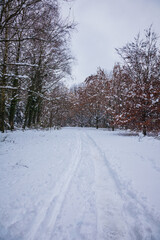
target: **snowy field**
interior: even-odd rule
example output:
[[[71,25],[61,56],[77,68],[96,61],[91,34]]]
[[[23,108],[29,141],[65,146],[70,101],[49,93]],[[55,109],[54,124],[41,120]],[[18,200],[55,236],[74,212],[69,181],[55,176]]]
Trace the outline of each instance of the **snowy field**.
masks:
[[[101,130],[78,128],[65,128],[61,130],[43,131],[34,130],[10,132],[0,135],[0,240],[160,240],[160,140],[150,137],[131,136],[128,132],[120,131],[113,132]]]

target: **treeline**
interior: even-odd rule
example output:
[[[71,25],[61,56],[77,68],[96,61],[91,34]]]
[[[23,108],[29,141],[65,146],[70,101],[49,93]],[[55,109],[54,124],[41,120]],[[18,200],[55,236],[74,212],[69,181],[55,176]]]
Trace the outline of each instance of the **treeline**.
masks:
[[[107,75],[104,70],[99,68],[96,74],[88,77],[81,86],[73,88],[71,91],[72,99],[72,116],[69,122],[73,125],[93,127],[109,127],[113,129],[116,127],[142,131],[145,136],[148,130],[157,132],[160,131],[160,52],[157,46],[157,39],[156,35],[152,30],[152,26],[149,29],[145,31],[145,38],[141,39],[139,34],[135,39],[134,42],[129,43],[121,49],[117,49],[118,54],[120,55],[123,61],[123,64],[116,63],[111,74]]]
[[[57,105],[59,105],[59,98],[56,98],[58,90],[60,92],[62,87],[60,81],[66,74],[70,74],[72,58],[69,48],[70,31],[74,28],[74,24],[66,20],[68,19],[62,20],[60,14],[60,9],[58,0],[4,0],[0,2],[0,131],[4,132],[5,129],[14,129],[16,126],[21,127],[42,126],[44,127],[50,124],[51,119],[47,115],[44,119],[44,115],[49,107],[53,102]]]
[[[57,126],[106,127],[114,130],[115,127],[142,131],[144,135],[150,131],[158,133],[160,130],[160,50],[158,47],[158,39],[151,27],[145,31],[145,35],[142,39],[139,34],[132,42],[117,50],[122,59],[122,63],[116,63],[111,73],[108,74],[105,70],[98,68],[97,73],[86,78],[84,82],[69,89],[63,84],[63,80],[67,74],[71,74],[71,67],[72,57],[70,53],[69,46],[70,32],[74,28],[74,24],[60,18],[60,10],[57,0],[10,0],[1,2],[0,11],[0,30],[1,34],[0,43],[0,131],[17,127],[44,127],[42,128]]]

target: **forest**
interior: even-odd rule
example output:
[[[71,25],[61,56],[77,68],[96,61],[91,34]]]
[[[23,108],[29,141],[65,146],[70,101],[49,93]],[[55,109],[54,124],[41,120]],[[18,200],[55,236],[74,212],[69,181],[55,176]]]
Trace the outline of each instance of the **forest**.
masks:
[[[72,64],[74,59],[70,50],[70,41],[72,32],[76,27],[75,23],[61,17],[61,11],[58,0],[5,0],[0,2],[0,131],[11,130],[19,128],[45,128],[69,126],[91,127],[102,128],[121,128],[142,131],[145,136],[149,132],[153,132],[157,134],[160,130],[160,50],[158,46],[158,35],[152,30],[152,26],[145,30],[144,38],[139,33],[133,41],[116,50],[122,61],[115,64],[110,74],[104,69],[97,66],[97,72],[83,79],[81,84],[67,88],[64,83],[64,80],[67,75],[71,75]]]

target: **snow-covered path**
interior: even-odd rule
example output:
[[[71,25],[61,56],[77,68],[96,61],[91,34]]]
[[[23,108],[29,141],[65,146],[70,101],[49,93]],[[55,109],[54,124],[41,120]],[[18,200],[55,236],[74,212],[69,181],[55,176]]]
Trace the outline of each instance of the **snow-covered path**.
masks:
[[[105,131],[89,129],[77,129],[67,128],[59,131],[33,131],[10,133],[1,136],[0,161],[0,239],[15,240],[77,240],[81,239],[94,240],[108,240],[112,239],[119,240],[160,240],[160,141],[152,138],[147,138],[141,139],[137,136],[125,136],[124,132],[118,131],[114,133]]]

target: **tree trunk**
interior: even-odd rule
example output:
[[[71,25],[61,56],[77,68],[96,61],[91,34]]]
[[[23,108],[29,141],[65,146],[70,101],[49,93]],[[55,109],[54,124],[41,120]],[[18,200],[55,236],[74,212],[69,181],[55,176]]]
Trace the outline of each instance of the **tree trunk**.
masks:
[[[9,122],[11,130],[15,129],[14,128],[14,120],[16,108],[17,102],[17,89],[16,89],[12,91],[12,97],[10,109],[9,120]],[[16,76],[18,76],[18,66],[16,66],[15,73],[15,79],[14,77],[13,83],[13,87],[16,87],[14,88],[18,87],[18,78],[17,80]],[[20,40],[19,38],[17,53],[16,59],[16,63],[18,63],[20,58],[20,51],[21,43],[20,45]]]
[[[32,107],[33,109],[32,93],[29,92],[29,94],[26,107],[25,112],[25,119],[23,127],[25,129],[26,126],[29,127],[31,126],[32,116],[33,116],[33,112]]]
[[[99,120],[97,116],[96,119],[96,129],[98,129],[99,125],[98,127]]]
[[[52,128],[53,126],[52,127],[53,123],[53,114],[52,109],[50,113],[49,124],[49,128]]]
[[[147,133],[146,122],[146,111],[144,109],[142,117],[143,125],[143,134],[145,137]]]
[[[6,78],[5,74],[7,73],[7,69],[8,55],[9,42],[8,41],[5,41],[4,50],[4,54],[3,65],[2,74],[1,83],[0,81],[2,88],[0,90],[0,131],[4,132],[5,126],[5,109],[6,93],[6,88],[5,90],[6,82]],[[5,30],[5,39],[7,40],[8,38],[8,27],[6,27]],[[8,14],[7,9],[5,11],[5,16],[7,19]]]
[[[5,114],[5,89],[1,89],[0,92],[1,90],[0,95],[0,131],[4,132],[4,128]]]
[[[16,108],[17,100],[15,96],[12,96],[13,98],[11,102],[10,110],[9,115],[9,119],[10,129],[13,130],[14,128],[14,119]]]
[[[42,101],[41,97],[38,97],[38,101],[37,114],[37,120],[36,118],[37,124],[40,124],[40,120],[42,107]]]
[[[147,132],[145,124],[143,127],[143,135],[146,136]]]

